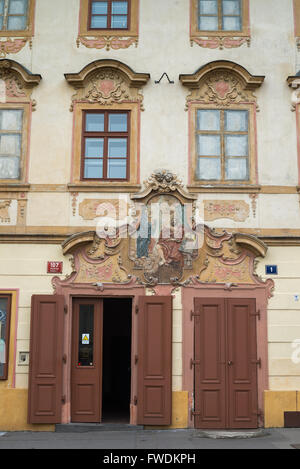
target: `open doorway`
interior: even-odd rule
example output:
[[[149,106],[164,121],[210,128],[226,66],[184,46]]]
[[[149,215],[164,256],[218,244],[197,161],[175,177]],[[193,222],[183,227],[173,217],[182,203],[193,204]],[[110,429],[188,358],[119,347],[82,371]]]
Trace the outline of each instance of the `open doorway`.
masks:
[[[127,298],[111,298],[103,300],[103,370],[102,393],[102,422],[107,423],[130,423],[130,418],[131,373],[131,344],[132,322],[132,300]]]

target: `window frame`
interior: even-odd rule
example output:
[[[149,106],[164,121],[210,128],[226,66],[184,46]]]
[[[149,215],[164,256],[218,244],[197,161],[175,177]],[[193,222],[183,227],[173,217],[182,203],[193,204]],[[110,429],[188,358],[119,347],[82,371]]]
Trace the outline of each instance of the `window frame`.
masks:
[[[256,133],[256,103],[240,103],[227,106],[207,104],[194,102],[189,104],[190,120],[190,146],[189,181],[193,188],[204,186],[223,187],[233,187],[237,186],[244,187],[251,186],[257,183],[257,156]],[[198,110],[229,110],[248,111],[248,173],[249,177],[247,180],[227,179],[214,180],[210,179],[198,179],[197,168],[198,160],[202,156],[198,156],[197,143],[197,114]],[[221,168],[225,167],[225,154],[222,162],[222,156],[221,157]],[[225,175],[222,171],[222,176]]]
[[[90,28],[92,0],[80,0],[79,27],[79,31],[78,38],[98,38],[110,36],[111,37],[129,37],[138,38],[139,29],[138,25],[139,21],[139,0],[128,0],[128,21],[127,28],[117,29],[107,29]]]
[[[2,178],[0,173],[0,186],[4,184],[13,184],[25,182],[27,178],[28,147],[30,127],[29,123],[30,119],[30,109],[31,105],[27,103],[0,103],[0,111],[5,110],[23,110],[22,133],[22,137],[21,150],[19,170],[19,178]]]
[[[199,0],[190,0],[191,4],[191,41],[193,38],[210,37],[242,37],[250,37],[249,16],[249,0],[241,0],[241,8],[242,12],[241,17],[241,30],[224,30],[220,29],[214,30],[199,30]],[[222,18],[218,16],[218,25],[221,20],[222,22]],[[218,0],[219,3],[223,0]],[[220,8],[217,9],[220,11]]]
[[[202,182],[210,182],[222,184],[226,184],[235,182],[238,183],[249,183],[250,179],[250,146],[249,142],[250,126],[250,117],[249,110],[241,107],[239,109],[231,107],[229,108],[212,109],[220,112],[220,130],[202,130],[198,129],[198,111],[205,111],[209,109],[195,108],[195,119],[196,125],[195,130],[196,168],[196,173],[199,161],[202,158],[214,159],[215,158],[220,159],[221,167],[221,179],[203,179],[198,176],[195,180]],[[248,151],[247,156],[226,156],[226,148],[225,139],[226,135],[247,135]],[[247,131],[225,131],[225,111],[246,111],[248,114],[247,122],[248,126]],[[199,155],[198,146],[198,135],[216,135],[220,136],[220,155]],[[248,179],[226,179],[226,159],[242,158],[247,161],[247,167]]]
[[[94,109],[92,110],[83,110],[82,123],[81,153],[81,165],[80,180],[84,182],[92,181],[103,182],[109,181],[124,182],[128,182],[130,178],[130,148],[131,112],[130,110],[106,109]],[[123,138],[122,137],[127,138],[127,146],[126,169],[126,178],[111,178],[107,177],[108,173],[108,161],[109,159],[107,151],[107,143],[105,143],[110,138]],[[104,138],[103,161],[103,178],[84,178],[84,172],[85,162],[86,158],[85,153],[85,139],[89,137],[92,138]],[[109,114],[127,114],[127,132],[110,132],[106,129],[108,122],[108,118]],[[104,114],[104,132],[90,132],[86,131],[86,116],[89,114]]]
[[[0,36],[3,37],[3,36],[8,37],[32,37],[34,33],[34,17],[36,0],[28,0],[27,15],[27,21],[26,28],[23,30],[0,30]]]
[[[4,381],[8,380],[9,360],[10,337],[11,320],[11,316],[12,296],[9,294],[0,293],[0,298],[6,298],[8,299],[7,306],[7,325],[5,333],[5,351],[6,361],[4,365],[4,372],[2,377],[0,374],[0,381]]]
[[[89,0],[89,7],[88,20],[87,29],[91,31],[118,31],[122,32],[123,31],[125,32],[130,30],[131,10],[131,0],[119,0],[124,2],[126,1],[128,6],[127,15],[127,27],[125,28],[113,28],[111,27],[112,13],[112,5],[113,1],[118,1],[116,0]],[[94,1],[99,1],[108,3],[108,10],[107,15],[103,15],[103,16],[107,16],[108,22],[108,26],[105,28],[94,28],[91,26],[92,14],[92,5]]]

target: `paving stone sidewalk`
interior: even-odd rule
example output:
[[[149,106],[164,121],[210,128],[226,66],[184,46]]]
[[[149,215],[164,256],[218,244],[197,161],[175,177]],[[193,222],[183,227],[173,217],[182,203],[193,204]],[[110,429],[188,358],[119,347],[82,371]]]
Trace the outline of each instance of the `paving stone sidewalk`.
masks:
[[[171,449],[175,450],[196,449],[294,449],[292,445],[300,445],[300,429],[270,429],[268,434],[254,438],[211,438],[203,437],[203,433],[196,430],[159,430],[121,431],[106,431],[96,432],[74,433],[22,432],[14,432],[0,433],[0,449],[107,449]]]

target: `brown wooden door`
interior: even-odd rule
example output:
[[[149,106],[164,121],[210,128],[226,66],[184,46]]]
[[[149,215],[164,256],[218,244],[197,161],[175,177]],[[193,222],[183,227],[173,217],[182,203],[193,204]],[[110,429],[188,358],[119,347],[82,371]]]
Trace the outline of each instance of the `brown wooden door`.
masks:
[[[103,331],[103,305],[102,300],[96,299],[76,299],[73,303],[72,353],[71,388],[71,418],[72,422],[91,423],[99,423],[101,420],[102,398],[102,353]]]
[[[255,299],[228,299],[227,304],[227,354],[228,364],[227,368],[228,372],[228,426],[231,428],[256,428],[258,407],[257,396],[257,365],[256,363],[257,357],[256,324],[255,307]]]
[[[195,366],[195,428],[257,428],[257,414],[258,410],[257,393],[257,359],[255,299],[199,299],[195,301]]]
[[[57,295],[32,295],[31,319],[30,352],[29,388],[28,411],[28,422],[35,424],[39,423],[52,424],[61,422],[62,390],[63,345],[64,313],[64,297]]]
[[[206,300],[196,301],[196,310],[198,315],[195,318],[195,411],[199,414],[195,416],[195,424],[196,428],[225,428],[226,424],[226,413],[225,390],[226,379],[225,358],[225,325],[224,302],[222,299],[208,299]]]
[[[139,298],[139,305],[138,350],[138,423],[145,425],[171,425],[171,378],[172,356],[172,297],[148,296]]]

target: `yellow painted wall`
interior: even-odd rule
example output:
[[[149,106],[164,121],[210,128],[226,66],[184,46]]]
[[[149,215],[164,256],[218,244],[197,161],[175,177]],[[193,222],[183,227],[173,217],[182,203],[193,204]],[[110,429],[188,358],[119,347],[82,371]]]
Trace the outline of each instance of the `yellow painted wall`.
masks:
[[[265,391],[264,399],[265,403],[265,427],[268,428],[284,427],[284,412],[293,411],[300,411],[300,391]]]
[[[0,431],[54,431],[54,425],[31,425],[27,424],[27,411],[28,391],[25,389],[8,389],[0,388]]]

